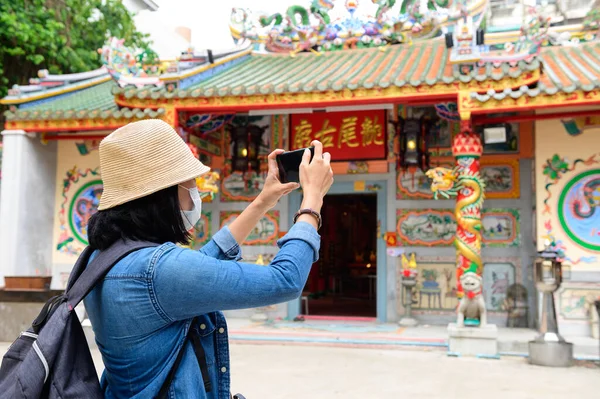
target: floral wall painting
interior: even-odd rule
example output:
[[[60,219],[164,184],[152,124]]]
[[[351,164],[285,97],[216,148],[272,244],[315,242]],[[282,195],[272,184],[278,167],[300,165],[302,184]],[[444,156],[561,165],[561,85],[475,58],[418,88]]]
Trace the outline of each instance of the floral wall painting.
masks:
[[[487,199],[516,198],[520,198],[519,171],[519,163],[518,159],[513,159],[498,161],[492,161],[483,159],[481,163],[481,176],[485,184],[485,194]]]
[[[600,204],[600,169],[590,169],[573,177],[562,190],[559,196],[557,210],[559,221],[562,229],[571,241],[584,248],[591,251],[600,251],[600,211],[598,207]]]
[[[502,306],[505,299],[508,288],[516,282],[515,267],[512,263],[485,263],[483,270],[483,293],[486,304],[486,308],[490,311],[503,312]]]
[[[423,246],[447,246],[452,245],[456,231],[456,223],[452,210],[443,210],[425,209],[423,210],[397,210],[397,231],[400,243],[404,245]]]
[[[80,142],[75,142],[75,145],[80,155],[88,155],[99,148],[99,145],[101,140],[84,140]]]
[[[599,227],[600,216],[596,209],[600,199],[597,182],[600,182],[600,154],[594,154],[586,158],[578,158],[572,161],[555,153],[551,158],[547,159],[543,166],[542,171],[545,178],[542,208],[539,216],[543,225],[543,230],[540,235],[541,240],[548,239],[563,261],[576,265],[580,263],[589,265],[597,263],[598,257],[594,254],[600,251],[600,236]]]
[[[484,209],[482,213],[482,221],[483,227],[482,232],[484,245],[488,247],[520,246],[520,236],[519,225],[520,215],[518,209]]]
[[[600,298],[600,288],[591,286],[583,286],[563,287],[558,291],[558,311],[561,317],[568,320],[589,320],[590,316],[590,311],[596,311],[593,302],[599,298]]]
[[[210,240],[211,236],[211,231],[212,211],[205,211],[201,213],[201,217],[195,226],[192,237],[189,247],[196,250],[199,249]]]
[[[87,237],[87,225],[90,217],[96,212],[102,192],[102,183],[99,173],[99,168],[80,170],[76,166],[66,172],[66,176],[63,180],[63,186],[61,196],[61,202],[58,215],[59,226],[60,232],[56,249],[61,252],[71,255],[78,256],[88,244]]]
[[[279,211],[269,211],[259,222],[255,228],[252,231],[246,240],[242,245],[275,245],[279,237],[279,220],[280,218]],[[238,217],[241,211],[220,211],[220,226],[221,228],[229,224]]]

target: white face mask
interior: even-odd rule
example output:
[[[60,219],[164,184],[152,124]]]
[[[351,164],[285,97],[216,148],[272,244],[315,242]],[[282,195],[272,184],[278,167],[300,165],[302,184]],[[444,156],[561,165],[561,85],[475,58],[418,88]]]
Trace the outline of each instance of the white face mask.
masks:
[[[190,194],[193,204],[192,210],[181,210],[181,215],[186,229],[189,230],[193,229],[196,224],[199,220],[201,216],[201,212],[202,202],[200,195],[196,187],[190,189],[181,185],[181,187],[187,190]]]

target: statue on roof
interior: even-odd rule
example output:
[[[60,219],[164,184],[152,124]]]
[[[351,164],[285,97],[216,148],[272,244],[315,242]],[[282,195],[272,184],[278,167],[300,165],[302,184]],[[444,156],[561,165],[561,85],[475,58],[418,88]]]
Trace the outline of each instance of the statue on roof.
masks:
[[[136,84],[141,86],[153,84],[157,86],[162,85],[158,77],[163,70],[158,63],[158,58],[155,53],[147,51],[141,52],[137,55],[129,48],[125,46],[124,39],[119,39],[115,37],[111,37],[103,47],[98,50],[102,61],[112,77],[121,85],[130,84]]]
[[[378,47],[432,38],[441,35],[441,29],[455,23],[463,14],[457,10],[457,5],[464,4],[468,13],[476,21],[481,21],[485,10],[481,5],[481,0],[428,0],[425,7],[419,0],[401,0],[399,14],[393,10],[397,4],[397,0],[370,0],[378,7],[375,16],[358,16],[359,0],[345,0],[344,5],[348,16],[333,20],[330,13],[334,5],[333,0],[313,0],[308,7],[297,5],[289,6],[285,13],[261,14],[257,16],[247,9],[233,8],[230,20],[230,28],[235,40],[250,39],[260,48],[268,51],[295,54],[301,51],[332,51],[348,49]]]

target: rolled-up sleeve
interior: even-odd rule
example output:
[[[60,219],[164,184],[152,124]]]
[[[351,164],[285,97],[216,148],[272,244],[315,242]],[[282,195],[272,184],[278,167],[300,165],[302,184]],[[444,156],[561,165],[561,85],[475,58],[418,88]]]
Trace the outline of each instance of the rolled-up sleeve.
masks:
[[[267,266],[238,262],[239,247],[228,230],[223,229],[213,237],[212,243],[225,257],[236,257],[230,260],[219,259],[206,251],[196,251],[172,246],[154,260],[155,264],[150,266],[152,292],[156,299],[158,310],[172,320],[181,320],[214,311],[259,307],[284,302],[298,297],[306,283],[312,264],[317,260],[320,246],[320,237],[314,227],[307,223],[299,222],[293,226],[287,234],[278,241],[280,250],[271,263]],[[208,251],[216,251],[209,247]]]
[[[224,226],[213,236],[211,240],[200,249],[200,252],[210,257],[223,260],[241,260],[241,248],[232,235],[228,226]]]

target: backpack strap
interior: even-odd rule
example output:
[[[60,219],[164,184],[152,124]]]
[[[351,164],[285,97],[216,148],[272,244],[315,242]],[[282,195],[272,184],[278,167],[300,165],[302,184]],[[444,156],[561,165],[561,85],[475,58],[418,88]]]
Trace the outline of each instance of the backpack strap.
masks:
[[[171,369],[158,394],[157,394],[156,399],[166,399],[168,395],[168,391],[173,381],[184,355],[187,342],[191,340],[197,360],[200,368],[206,393],[211,392],[212,388],[210,378],[208,372],[208,367],[205,352],[201,343],[198,333],[194,328],[198,318],[193,318],[183,344],[180,349],[174,364]]]
[[[133,252],[143,248],[154,247],[159,244],[143,241],[118,240],[107,249],[101,252],[88,264],[89,259],[93,251],[90,247],[86,248],[78,260],[70,277],[69,284],[65,293],[70,310],[75,308],[91,291],[97,283],[103,279],[113,266],[126,256]]]

